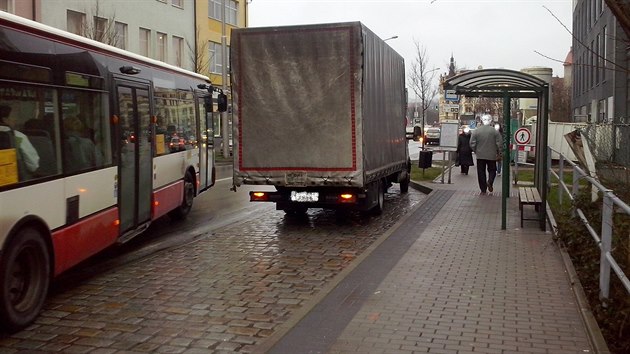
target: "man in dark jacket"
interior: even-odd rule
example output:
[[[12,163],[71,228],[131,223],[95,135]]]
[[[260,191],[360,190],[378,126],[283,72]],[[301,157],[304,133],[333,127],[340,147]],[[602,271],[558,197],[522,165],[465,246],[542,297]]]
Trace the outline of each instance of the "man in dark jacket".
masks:
[[[470,142],[470,146],[476,155],[477,161],[477,167],[478,181],[481,194],[485,194],[487,190],[492,193],[493,191],[493,183],[496,176],[496,161],[500,153],[502,142],[500,133],[491,126],[492,119],[490,115],[485,114],[481,117],[482,125],[476,129],[472,135]],[[486,169],[488,173],[486,180]]]

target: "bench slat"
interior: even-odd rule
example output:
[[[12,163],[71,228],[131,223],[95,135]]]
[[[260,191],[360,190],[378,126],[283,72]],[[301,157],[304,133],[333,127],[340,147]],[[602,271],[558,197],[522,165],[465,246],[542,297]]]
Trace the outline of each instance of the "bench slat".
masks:
[[[519,187],[519,206],[521,213],[521,227],[523,227],[523,220],[539,220],[537,219],[532,219],[524,218],[523,211],[523,205],[534,205],[538,212],[542,204],[542,200],[539,193],[537,189],[532,187]]]

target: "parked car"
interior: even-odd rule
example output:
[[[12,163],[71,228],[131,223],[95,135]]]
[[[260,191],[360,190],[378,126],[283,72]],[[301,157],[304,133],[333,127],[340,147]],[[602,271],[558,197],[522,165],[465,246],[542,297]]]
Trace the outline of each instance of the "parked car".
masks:
[[[439,144],[440,142],[441,133],[440,128],[436,127],[431,127],[426,129],[424,137],[425,141],[425,144]]]

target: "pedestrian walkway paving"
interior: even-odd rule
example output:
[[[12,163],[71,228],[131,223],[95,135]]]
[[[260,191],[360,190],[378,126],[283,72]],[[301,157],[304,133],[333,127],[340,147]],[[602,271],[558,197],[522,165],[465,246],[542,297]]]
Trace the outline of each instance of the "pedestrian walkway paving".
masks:
[[[271,339],[268,352],[275,353],[563,353],[592,353],[602,349],[601,343],[594,345],[589,334],[600,331],[582,318],[582,312],[573,290],[560,253],[549,231],[543,233],[535,222],[527,223],[521,229],[516,188],[510,194],[507,211],[507,230],[501,230],[501,181],[495,181],[494,193],[480,194],[475,168],[471,167],[469,175],[462,175],[454,168],[450,184],[431,183],[425,185],[433,190],[426,201],[407,217],[351,271],[297,323],[283,335]]]

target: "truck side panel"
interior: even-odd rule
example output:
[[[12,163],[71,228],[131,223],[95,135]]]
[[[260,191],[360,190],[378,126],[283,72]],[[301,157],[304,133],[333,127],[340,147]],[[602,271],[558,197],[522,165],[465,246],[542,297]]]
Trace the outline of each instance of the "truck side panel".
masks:
[[[234,168],[234,184],[287,184],[320,185],[325,183],[363,185],[362,137],[361,106],[362,77],[360,47],[361,25],[357,22],[332,25],[236,29],[232,31],[231,53],[235,163]],[[287,176],[298,176],[291,182]]]
[[[362,33],[364,62],[362,100],[364,166],[366,175],[366,183],[397,170],[406,164],[408,153],[405,135],[406,116],[405,109],[406,102],[405,91],[405,71],[403,58],[388,45],[363,25]]]

